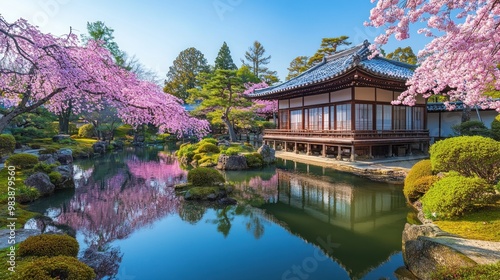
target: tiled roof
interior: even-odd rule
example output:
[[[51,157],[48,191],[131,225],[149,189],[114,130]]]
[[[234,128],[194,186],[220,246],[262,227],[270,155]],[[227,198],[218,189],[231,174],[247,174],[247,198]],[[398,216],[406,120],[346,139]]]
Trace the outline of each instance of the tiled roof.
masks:
[[[440,112],[451,111],[446,108],[446,107],[444,103],[438,102],[436,103],[427,103],[427,108],[428,112]],[[450,104],[454,106],[454,110],[452,111],[461,111],[465,108],[463,102],[458,101],[460,102],[450,102]],[[476,108],[481,111],[486,110],[495,110],[493,109],[483,109],[479,106],[475,106],[471,109],[476,110]]]
[[[387,59],[378,56],[368,60],[370,53],[368,40],[363,43],[330,56],[326,57],[323,61],[297,76],[285,82],[275,86],[257,90],[249,96],[254,97],[263,96],[325,81],[341,75],[351,70],[356,66],[375,75],[404,81],[411,77],[415,66],[408,64]]]

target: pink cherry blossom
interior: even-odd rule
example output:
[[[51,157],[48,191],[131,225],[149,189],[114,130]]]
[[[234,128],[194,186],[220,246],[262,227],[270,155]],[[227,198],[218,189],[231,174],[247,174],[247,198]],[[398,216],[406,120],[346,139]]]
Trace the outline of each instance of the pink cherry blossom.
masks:
[[[448,96],[451,101],[462,101],[467,105],[495,109],[500,112],[500,102],[493,99],[483,93],[493,90],[500,90],[500,70],[498,66],[500,62],[500,2],[495,0],[476,0],[472,1],[454,0],[410,0],[406,1],[390,0],[371,0],[377,4],[370,12],[370,22],[364,23],[368,26],[380,27],[384,25],[385,33],[377,37],[371,48],[376,56],[378,47],[386,43],[389,37],[393,36],[400,41],[410,37],[409,26],[421,22],[426,23],[427,27],[418,29],[418,33],[433,38],[419,53],[420,64],[413,76],[408,82],[409,89],[402,93],[394,103],[399,104],[414,105],[416,96],[420,94],[427,98],[434,94],[443,94]]]

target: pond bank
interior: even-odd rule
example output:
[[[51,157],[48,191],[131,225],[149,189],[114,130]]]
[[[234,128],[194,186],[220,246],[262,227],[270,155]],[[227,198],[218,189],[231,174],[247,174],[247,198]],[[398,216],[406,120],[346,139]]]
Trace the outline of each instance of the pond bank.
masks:
[[[396,157],[381,159],[366,160],[351,162],[338,160],[331,158],[325,158],[317,156],[310,156],[298,154],[290,152],[276,151],[276,157],[286,160],[291,160],[303,163],[316,165],[350,173],[376,181],[398,184],[402,184],[407,173],[414,164],[423,159],[429,158],[425,155],[400,157]]]

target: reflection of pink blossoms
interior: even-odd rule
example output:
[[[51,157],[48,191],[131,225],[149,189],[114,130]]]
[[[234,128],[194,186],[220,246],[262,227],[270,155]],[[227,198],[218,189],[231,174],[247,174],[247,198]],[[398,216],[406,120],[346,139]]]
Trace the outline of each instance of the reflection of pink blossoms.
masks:
[[[174,192],[173,184],[185,181],[185,172],[179,168],[179,164],[174,158],[167,162],[164,158],[158,162],[151,162],[143,163],[136,158],[127,162],[131,173],[121,169],[112,177],[104,182],[94,181],[92,177],[88,178],[82,177],[75,195],[67,205],[61,206],[61,215],[56,218],[59,223],[67,224],[83,233],[87,244],[99,248],[114,240],[126,238],[136,229],[143,227],[170,213],[176,213],[180,203]]]
[[[236,187],[242,191],[242,195],[244,199],[252,199],[256,195],[260,196],[267,202],[276,201],[278,193],[278,174],[274,174],[269,180],[264,180],[259,176],[253,177],[247,182],[241,182]]]

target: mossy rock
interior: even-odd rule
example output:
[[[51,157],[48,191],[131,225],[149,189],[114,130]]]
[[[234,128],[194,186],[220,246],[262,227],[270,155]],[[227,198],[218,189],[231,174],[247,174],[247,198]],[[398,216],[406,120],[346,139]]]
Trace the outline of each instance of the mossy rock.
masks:
[[[187,181],[194,186],[212,186],[216,184],[223,183],[225,182],[225,180],[221,173],[214,169],[205,167],[200,167],[192,169],[188,172]]]
[[[67,256],[76,257],[78,253],[79,247],[78,243],[75,238],[71,237],[67,235],[47,234],[41,234],[43,235],[31,236],[27,238],[27,239],[20,243],[19,248],[19,256],[45,256],[49,257],[62,255]]]
[[[207,200],[211,201],[222,198],[227,196],[227,192],[225,188],[223,187],[193,187],[188,190],[184,196],[185,200]]]
[[[20,153],[22,154],[15,154],[9,157],[6,162],[5,165],[6,166],[12,165],[13,166],[24,169],[33,168],[39,161],[37,156],[32,154]]]

